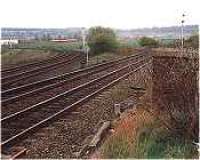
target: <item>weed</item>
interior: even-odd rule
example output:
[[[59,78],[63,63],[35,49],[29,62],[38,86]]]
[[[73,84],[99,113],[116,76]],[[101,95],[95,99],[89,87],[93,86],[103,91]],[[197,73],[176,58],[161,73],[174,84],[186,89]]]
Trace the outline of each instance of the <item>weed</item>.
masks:
[[[107,141],[104,145],[102,152],[106,159],[107,158],[128,158],[130,154],[129,148],[130,150],[130,144],[126,138],[127,137],[119,136],[120,135],[116,136],[111,137],[111,138],[108,142]]]
[[[147,126],[147,127],[144,131],[144,129],[139,133],[136,146],[131,155],[135,158],[151,158],[149,159],[156,158],[193,158],[193,157],[198,155],[197,151],[194,147],[194,146],[191,141],[188,141],[182,137],[178,137],[171,135],[170,134],[170,133],[165,130],[160,128],[152,127]]]
[[[153,117],[147,118],[148,114],[146,111],[140,111],[143,109],[139,109],[141,110],[135,114],[135,118],[127,116],[115,131],[113,135],[103,144],[101,152],[102,152],[103,158],[141,158],[146,159],[161,158],[195,158],[199,156],[197,150],[190,140],[185,139],[181,136],[174,135],[169,131],[162,126],[162,122],[155,119],[152,120]]]

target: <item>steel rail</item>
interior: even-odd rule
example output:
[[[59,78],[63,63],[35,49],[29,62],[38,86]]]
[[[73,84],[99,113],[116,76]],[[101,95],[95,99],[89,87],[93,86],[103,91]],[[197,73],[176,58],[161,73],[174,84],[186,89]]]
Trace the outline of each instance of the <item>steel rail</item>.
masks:
[[[45,68],[46,70],[43,69],[38,71],[39,72],[37,72],[30,74],[14,79],[11,80],[7,82],[2,83],[2,87],[3,89],[8,88],[10,87],[8,86],[14,83],[19,82],[25,79],[27,79],[31,77],[36,76],[40,74],[45,73],[46,71],[55,68],[53,69],[60,67],[64,65],[67,65],[73,63],[73,60],[80,58],[81,57],[75,56],[69,60],[67,60],[59,64],[54,64],[56,65],[51,66],[51,68],[47,67]],[[18,77],[17,75],[16,77]]]
[[[130,71],[129,69],[129,72],[124,74],[118,78],[113,80],[107,84],[98,89],[92,93],[88,95],[87,95],[68,106],[52,115],[28,128],[13,136],[6,140],[1,143],[1,147],[5,148],[15,143],[23,137],[29,136],[27,135],[30,133],[36,131],[36,129],[37,129],[43,126],[52,120],[53,120],[65,112],[68,111],[74,107],[81,104],[86,101],[90,98],[102,91],[110,87],[121,80],[127,77],[131,74],[142,68],[148,64],[152,63],[150,62],[144,62],[144,63],[139,66],[137,66],[134,70]],[[117,73],[130,66],[129,64],[127,67],[123,67],[123,69],[120,69],[112,72],[85,84],[75,88],[72,90],[74,91],[84,87],[86,87],[92,83],[98,82],[99,81],[116,73]],[[62,96],[67,93],[69,92],[67,92],[62,94]],[[139,64],[139,62],[137,63],[133,63],[135,64]],[[132,63],[131,65],[133,65]]]
[[[70,76],[70,77],[66,79],[66,78],[59,81],[56,81],[45,86],[40,87],[29,91],[21,94],[16,95],[16,93],[15,92],[15,96],[7,98],[2,100],[2,106],[9,104],[18,100],[24,97],[24,98],[31,95],[35,95],[37,93],[41,93],[43,91],[55,88],[65,84],[72,81],[79,80],[86,77],[96,73],[101,73],[99,72],[105,71],[111,67],[118,65],[120,65],[124,63],[126,63],[126,61],[136,60],[136,58],[140,58],[145,56],[141,55],[137,55],[139,56],[132,57],[129,59],[122,60],[115,63],[107,63],[107,64],[96,67],[91,70],[90,70],[87,72],[83,72],[74,76]]]
[[[23,149],[12,156],[11,155],[11,160],[14,160],[18,158],[24,154],[26,154],[24,153],[28,150],[24,148],[25,149]]]
[[[42,60],[40,60],[36,62],[29,63],[22,65],[17,66],[0,71],[2,72],[2,76],[4,74],[8,74],[19,70],[23,68],[24,69],[25,67],[34,66],[35,64],[35,67],[38,67],[38,65],[46,63],[49,63],[49,61],[52,62],[50,61],[55,60],[68,56],[68,53],[67,55],[65,54],[61,54],[63,55],[50,56],[49,58]]]
[[[126,65],[126,66],[121,67],[121,68],[111,72],[104,75],[99,78],[95,79],[80,85],[76,87],[66,91],[62,93],[50,98],[43,101],[32,106],[25,108],[25,109],[18,112],[12,114],[1,119],[2,124],[5,121],[9,120],[9,121],[14,118],[15,118],[20,115],[22,115],[30,111],[34,111],[32,110],[37,109],[40,107],[42,107],[42,105],[45,105],[50,103],[63,97],[64,96],[74,93],[74,92],[90,85],[96,82],[105,78],[121,71],[129,67],[131,66],[129,65],[135,65],[140,63],[145,60],[141,60],[141,61]]]
[[[20,72],[22,73],[18,73],[4,77],[0,80],[5,81],[11,78],[13,78],[27,74],[33,73],[38,71],[41,70],[52,67],[57,65],[62,64],[66,62],[72,58],[73,57],[77,57],[78,55],[75,56],[69,55],[65,57],[66,59],[60,62],[58,62],[51,64],[46,65],[48,66],[43,66],[39,68],[35,68],[31,70]]]
[[[44,84],[49,84],[54,82],[55,81],[65,79],[69,77],[73,76],[77,74],[79,74],[83,72],[92,70],[98,67],[100,67],[104,65],[107,65],[112,63],[116,63],[133,57],[133,58],[138,56],[140,55],[144,55],[143,51],[142,53],[141,51],[140,54],[133,55],[125,57],[126,58],[121,58],[117,60],[115,60],[108,62],[103,63],[88,67],[85,69],[80,69],[72,72],[66,73],[56,76],[42,80],[34,82],[17,87],[2,91],[2,98],[14,93],[15,95],[17,92],[29,90],[35,86],[41,87],[46,85]]]
[[[127,62],[127,58],[125,62],[124,61],[120,61],[115,63],[109,63],[105,65],[101,66],[97,68],[94,68],[98,70],[92,70],[92,71],[81,74],[76,75],[78,76],[73,77],[73,76],[68,79],[62,80],[57,82],[57,81],[51,84],[47,85],[43,87],[38,88],[24,93],[19,95],[17,95],[13,97],[8,98],[4,100],[2,100],[2,106],[7,105],[16,101],[22,98],[26,98],[28,96],[33,95],[37,95],[35,94],[40,93],[47,90],[53,89],[57,87],[59,87],[69,82],[75,81],[75,80],[79,79],[84,78],[93,74],[103,72],[101,71],[105,71],[109,67],[115,66],[119,64]],[[135,58],[139,58],[143,56],[144,55],[139,55],[136,57],[134,57],[134,58],[135,61]],[[132,56],[132,59],[128,59],[129,60],[132,60],[133,58]]]

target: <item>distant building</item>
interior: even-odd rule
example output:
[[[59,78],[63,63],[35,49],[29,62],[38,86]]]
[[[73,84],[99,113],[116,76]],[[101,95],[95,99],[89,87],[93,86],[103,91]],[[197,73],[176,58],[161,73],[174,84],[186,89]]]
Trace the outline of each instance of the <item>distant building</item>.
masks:
[[[0,40],[0,44],[3,45],[7,45],[11,46],[15,44],[18,44],[20,42],[17,40]]]

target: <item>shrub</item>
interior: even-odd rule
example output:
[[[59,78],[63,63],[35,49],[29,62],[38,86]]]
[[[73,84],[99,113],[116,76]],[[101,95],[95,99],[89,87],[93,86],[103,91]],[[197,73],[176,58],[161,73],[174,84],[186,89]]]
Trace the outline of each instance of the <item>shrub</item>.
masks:
[[[89,29],[88,37],[87,37],[89,48],[90,46],[91,52],[96,54],[108,51],[111,51],[115,49],[118,45],[117,39],[115,34],[113,30],[109,28],[97,27],[93,27]]]
[[[149,47],[153,48],[154,47],[158,47],[159,44],[158,41],[155,40],[155,39],[147,37],[143,37],[139,40],[139,44],[143,47]]]
[[[198,49],[199,47],[199,35],[198,34],[190,36],[186,41],[185,39],[185,47],[187,48],[191,48]]]

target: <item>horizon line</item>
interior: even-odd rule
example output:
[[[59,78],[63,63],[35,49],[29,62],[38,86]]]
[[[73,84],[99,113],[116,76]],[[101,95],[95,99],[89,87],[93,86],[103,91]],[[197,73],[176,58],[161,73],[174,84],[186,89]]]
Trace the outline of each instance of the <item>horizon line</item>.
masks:
[[[146,27],[126,28],[119,28],[111,27],[100,25],[93,25],[95,26],[87,27],[76,27],[78,26],[74,27],[76,26],[66,27],[18,27],[20,26],[14,27],[0,27],[1,31],[3,29],[9,28],[10,29],[14,28],[12,29],[16,28],[14,29],[64,29],[75,28],[79,29],[83,28],[88,29],[92,27],[96,27],[100,26],[101,27],[110,28],[116,30],[125,30],[140,29],[146,29],[161,28],[176,27],[181,27],[181,25],[176,25],[162,26],[158,26]],[[198,26],[199,28],[199,24],[188,24],[186,25],[183,26]]]

